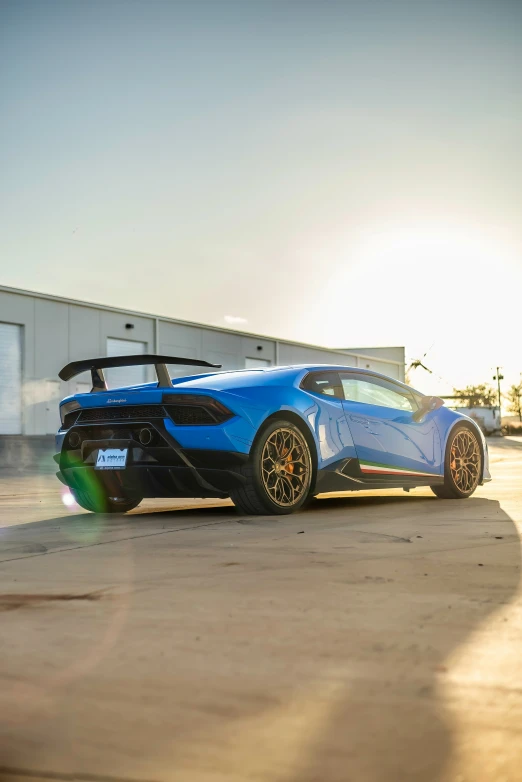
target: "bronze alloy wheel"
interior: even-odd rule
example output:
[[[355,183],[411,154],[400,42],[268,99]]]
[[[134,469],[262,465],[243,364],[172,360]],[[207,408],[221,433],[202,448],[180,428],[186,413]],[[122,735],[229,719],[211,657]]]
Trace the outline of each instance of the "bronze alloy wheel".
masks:
[[[281,507],[291,507],[297,504],[308,491],[310,487],[312,467],[310,453],[305,439],[298,429],[282,428],[277,429],[270,434],[264,445],[261,456],[261,475],[264,488],[273,503]]]
[[[468,428],[460,429],[455,435],[450,447],[450,453],[449,464],[453,481],[458,490],[464,494],[469,494],[473,492],[477,486],[480,478],[481,464],[481,453],[479,443],[475,435]]]

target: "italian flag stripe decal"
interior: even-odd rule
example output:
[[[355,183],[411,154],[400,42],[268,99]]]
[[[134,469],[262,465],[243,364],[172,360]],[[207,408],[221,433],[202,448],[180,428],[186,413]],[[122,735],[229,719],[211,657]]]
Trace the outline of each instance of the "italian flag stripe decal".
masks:
[[[378,463],[360,460],[360,465],[361,471],[365,474],[394,475],[415,476],[440,477],[433,473],[385,465]]]

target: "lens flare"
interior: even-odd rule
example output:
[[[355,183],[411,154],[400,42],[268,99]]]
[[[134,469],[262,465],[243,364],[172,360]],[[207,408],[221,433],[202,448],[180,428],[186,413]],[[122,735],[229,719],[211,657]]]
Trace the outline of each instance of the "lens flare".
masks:
[[[70,507],[77,506],[76,500],[75,499],[71,492],[66,489],[65,488],[62,492],[61,498],[63,503],[66,507]]]

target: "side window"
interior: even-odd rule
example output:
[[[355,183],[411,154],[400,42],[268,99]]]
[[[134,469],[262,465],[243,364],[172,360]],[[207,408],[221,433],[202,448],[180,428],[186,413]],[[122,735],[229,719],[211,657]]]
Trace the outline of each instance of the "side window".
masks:
[[[412,395],[408,392],[403,390],[399,387],[378,378],[365,378],[355,375],[341,375],[342,386],[345,400],[355,402],[380,406],[412,412],[417,408]]]
[[[338,373],[334,372],[311,372],[306,376],[301,384],[301,388],[308,391],[341,399],[343,398],[343,392]]]

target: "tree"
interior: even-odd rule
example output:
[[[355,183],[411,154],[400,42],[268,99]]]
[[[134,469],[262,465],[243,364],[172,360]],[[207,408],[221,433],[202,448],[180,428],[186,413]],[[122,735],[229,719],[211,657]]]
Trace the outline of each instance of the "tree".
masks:
[[[454,397],[467,403],[468,408],[479,407],[489,407],[497,405],[497,393],[490,385],[484,384],[474,386],[469,386],[461,390],[457,389],[454,389]]]
[[[522,423],[522,380],[518,385],[514,384],[512,385],[507,393],[508,405],[508,412],[512,412],[519,416],[519,419]]]

